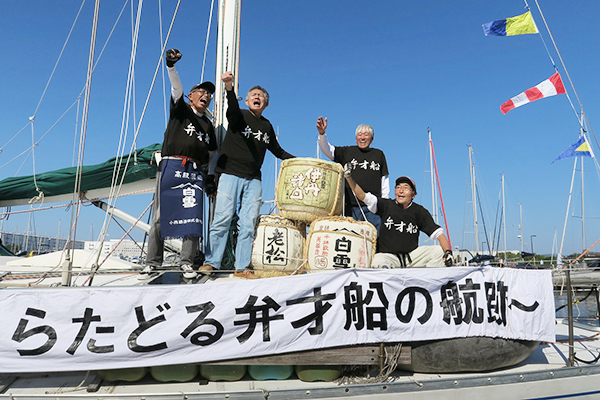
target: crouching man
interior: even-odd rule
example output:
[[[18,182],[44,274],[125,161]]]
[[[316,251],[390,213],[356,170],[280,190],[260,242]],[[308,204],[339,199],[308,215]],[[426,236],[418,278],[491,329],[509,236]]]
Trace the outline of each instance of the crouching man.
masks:
[[[430,213],[424,207],[412,201],[417,193],[415,183],[411,178],[404,176],[398,178],[396,182],[394,199],[379,198],[369,192],[365,192],[351,177],[351,169],[345,167],[345,176],[350,187],[359,199],[366,204],[370,211],[381,217],[381,226],[377,243],[377,251],[370,265],[374,268],[434,267],[450,266],[453,264],[452,251],[449,243],[440,226],[435,223]],[[418,246],[418,238],[421,231],[428,235],[432,239],[438,241],[439,246]]]

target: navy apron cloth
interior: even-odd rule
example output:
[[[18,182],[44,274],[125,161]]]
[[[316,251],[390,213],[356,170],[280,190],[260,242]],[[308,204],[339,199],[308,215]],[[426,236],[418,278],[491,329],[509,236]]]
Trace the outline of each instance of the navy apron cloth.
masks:
[[[203,229],[203,205],[204,191],[203,180],[200,166],[186,158],[168,158],[161,161],[160,210],[161,239],[178,238],[201,237]]]

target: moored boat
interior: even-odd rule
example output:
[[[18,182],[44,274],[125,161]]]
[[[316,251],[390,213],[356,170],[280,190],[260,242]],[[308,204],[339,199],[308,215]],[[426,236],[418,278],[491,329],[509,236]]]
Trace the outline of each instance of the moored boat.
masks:
[[[376,396],[380,398],[397,398],[401,396],[416,398],[437,395],[459,398],[464,396],[494,398],[523,397],[525,393],[533,393],[537,396],[546,395],[586,395],[594,394],[593,381],[598,373],[597,368],[565,368],[566,348],[562,343],[537,346],[538,340],[525,340],[478,336],[454,338],[441,338],[425,341],[421,340],[428,332],[410,337],[394,352],[386,353],[388,345],[397,345],[396,341],[386,338],[367,339],[372,345],[365,353],[357,347],[366,339],[347,342],[341,349],[336,345],[345,340],[344,336],[329,338],[328,347],[320,343],[320,338],[305,345],[316,349],[301,364],[299,358],[309,350],[303,349],[292,352],[278,341],[272,346],[273,357],[278,356],[288,372],[290,365],[295,365],[295,372],[300,381],[294,378],[258,381],[247,378],[253,373],[245,374],[246,366],[270,355],[263,352],[242,351],[213,355],[200,360],[200,355],[196,360],[186,359],[186,364],[179,364],[186,379],[164,375],[154,381],[146,373],[143,377],[134,373],[147,367],[135,367],[122,360],[110,360],[101,371],[114,371],[113,367],[123,364],[122,372],[111,376],[104,383],[100,382],[96,364],[87,364],[86,370],[92,370],[87,376],[84,372],[72,372],[68,368],[75,368],[73,364],[69,364],[74,357],[67,356],[54,364],[59,367],[42,367],[44,371],[28,372],[24,369],[5,372],[2,376],[0,390],[3,396],[9,398],[47,396],[58,398],[138,397],[175,398],[188,397],[209,398],[221,397],[234,398],[305,398],[316,398],[356,397]],[[139,324],[126,331],[129,345],[132,334],[145,323],[159,323],[161,315],[169,322],[174,312],[173,302],[163,300],[178,292],[186,292],[179,299],[194,299],[195,292],[212,292],[212,296],[202,299],[202,307],[187,312],[207,313],[201,319],[205,323],[214,316],[206,317],[211,311],[208,303],[232,295],[240,282],[225,275],[210,282],[206,280],[184,281],[179,273],[171,271],[167,273],[159,273],[159,279],[166,284],[181,282],[187,285],[154,285],[163,290],[152,290],[151,297],[160,294],[166,297],[155,296],[142,303],[113,300],[111,309],[119,310],[129,308],[129,319],[135,314],[134,322]],[[23,303],[19,301],[12,303],[22,307],[10,307],[12,320],[4,335],[15,350],[34,349],[37,344],[31,345],[31,341],[45,337],[33,334],[40,331],[39,326],[34,327],[34,321],[42,325],[44,332],[52,332],[48,328],[57,320],[54,311],[60,313],[60,307],[74,311],[76,307],[84,305],[95,311],[112,303],[78,301],[72,295],[83,289],[56,289],[57,297],[69,298],[69,302],[61,304],[46,314],[45,306],[55,307],[51,301],[45,302],[42,295],[37,303]],[[320,334],[325,336],[332,332],[345,333],[354,328],[358,331],[381,331],[383,319],[375,319],[384,315],[406,317],[407,311],[400,306],[388,307],[381,294],[386,292],[385,286],[370,286],[371,283],[388,283],[401,276],[401,280],[407,278],[400,274],[385,275],[391,279],[383,279],[363,285],[365,293],[370,292],[368,302],[359,296],[358,285],[361,281],[351,281],[355,277],[364,274],[362,270],[347,270],[343,274],[354,274],[349,281],[342,284],[331,284],[332,292],[340,299],[346,294],[365,303],[368,318],[363,320],[346,316],[346,323],[324,330]],[[62,327],[70,326],[68,338],[76,337],[82,340],[77,345],[80,352],[92,349],[97,350],[95,346],[106,346],[109,344],[95,337],[106,338],[107,331],[90,329],[89,336],[79,337],[80,322],[93,322],[78,314],[68,315],[63,314]],[[373,381],[365,374],[354,383],[331,382],[342,369],[340,365],[369,366],[376,372],[369,372]],[[261,297],[268,293],[272,299],[281,294],[293,293],[294,285],[280,286],[281,280],[269,280],[255,286],[256,292],[249,291],[249,296]],[[148,367],[154,367],[158,370],[184,360],[178,355],[186,353],[189,348],[182,348],[162,359],[148,362]],[[286,306],[301,304],[311,296],[325,301],[326,291],[318,293],[308,284],[303,297],[285,298]],[[334,310],[339,314],[359,314],[360,306],[351,306],[353,300],[348,300],[346,308],[339,303]],[[409,374],[392,368],[390,374],[375,379],[379,369],[396,365],[413,372]],[[226,347],[238,346],[242,332],[238,331],[226,342]],[[196,337],[196,341],[210,339],[212,332],[188,333],[188,337]],[[189,377],[197,364],[203,377],[208,378],[209,382]],[[249,310],[254,304],[240,302],[236,305],[223,308]],[[319,313],[305,328],[316,332]],[[136,270],[121,271],[128,278],[135,278]],[[453,318],[459,307],[448,306],[447,310]],[[11,295],[17,293],[19,297],[26,292],[8,290],[2,294]],[[458,275],[452,282],[470,285]],[[125,279],[112,283],[111,288],[126,284]],[[273,359],[262,360],[265,366],[275,366]],[[139,311],[132,305],[144,306],[149,315]],[[438,313],[440,325],[451,325]],[[555,328],[560,335],[564,336],[564,326],[560,325]],[[440,294],[443,290],[437,287],[426,292]],[[112,319],[103,314],[101,319],[105,324]],[[491,297],[480,296],[480,308],[484,299],[489,302]],[[495,303],[491,308],[488,302],[486,312],[499,306]],[[48,372],[53,368],[61,368],[64,372]],[[328,318],[333,313],[318,309]],[[284,376],[278,373],[265,374],[261,376]],[[459,323],[455,324],[470,327],[476,324]],[[585,331],[579,329],[577,335],[585,336]],[[9,357],[0,363],[7,367]],[[181,290],[181,286],[186,286],[194,290]],[[432,301],[436,309],[441,301]],[[118,380],[140,382],[126,384]],[[489,391],[490,386],[497,389],[494,394]],[[134,293],[135,289],[128,288],[122,290]],[[263,343],[265,328],[256,331],[263,334]],[[494,287],[502,287],[496,279]],[[455,300],[472,299],[474,297],[464,297]],[[294,341],[290,340],[288,346],[295,346]],[[235,316],[230,316],[226,321],[233,321]],[[403,290],[396,290],[393,294],[398,295]],[[505,369],[501,371],[488,372],[499,368]],[[192,372],[183,365],[191,365]],[[125,374],[125,370],[132,373],[131,377]],[[304,331],[304,337],[313,333]],[[92,358],[101,353],[92,352]],[[67,354],[80,354],[75,350]],[[359,322],[367,325],[358,328]],[[36,364],[31,357],[28,363]],[[265,302],[265,304],[275,307],[273,303]],[[265,344],[257,341],[256,346]],[[28,308],[35,309],[28,314]],[[409,350],[407,356],[402,350]],[[292,356],[296,361],[290,364]],[[574,381],[582,383],[573,386]],[[297,304],[292,302],[302,298]],[[258,314],[268,312],[263,309]],[[175,333],[185,333],[183,329]],[[359,360],[359,352],[364,359]],[[376,306],[370,301],[379,302]],[[121,322],[126,319],[115,318]],[[448,277],[443,283],[449,283]],[[99,291],[89,297],[95,297]],[[430,331],[439,331],[433,327]],[[308,370],[309,376],[303,376]],[[279,321],[272,321],[274,326]],[[97,341],[92,343],[90,337]],[[241,355],[248,358],[239,359]],[[174,380],[182,382],[169,383]],[[136,282],[135,286],[143,286]],[[519,294],[527,291],[522,289]],[[385,382],[373,383],[378,380]]]

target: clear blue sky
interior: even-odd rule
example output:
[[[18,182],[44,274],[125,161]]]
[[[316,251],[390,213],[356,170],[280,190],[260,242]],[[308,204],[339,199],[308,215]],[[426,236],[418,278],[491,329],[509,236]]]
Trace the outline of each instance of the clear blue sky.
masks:
[[[241,95],[256,83],[268,88],[272,101],[265,114],[279,131],[281,145],[296,156],[316,157],[316,117],[323,115],[329,118],[328,136],[333,145],[353,145],[356,125],[366,122],[375,128],[374,146],[386,152],[392,183],[398,175],[413,176],[418,186],[417,202],[431,209],[427,128],[432,130],[451,239],[454,246],[474,248],[467,145],[472,144],[487,229],[493,234],[503,173],[505,177],[508,249],[518,249],[519,202],[522,206],[525,250],[530,251],[532,234],[535,252],[550,253],[555,232],[560,243],[574,159],[551,163],[553,159],[578,138],[579,124],[565,94],[541,100],[503,114],[498,109],[503,102],[550,77],[555,71],[538,34],[509,37],[484,37],[481,24],[526,12],[524,1],[442,1],[406,2],[384,1],[298,1],[246,0],[242,5],[240,76]],[[0,51],[4,56],[1,67],[0,117],[2,121],[0,178],[32,174],[32,157],[24,155],[8,163],[31,146],[32,134],[30,126],[8,144],[34,113],[79,8],[81,1],[5,0],[0,18]],[[99,163],[115,155],[120,134],[131,39],[131,8],[129,3],[94,73],[85,157],[85,164]],[[600,36],[597,31],[598,1],[560,2],[538,0],[593,128],[600,105],[598,72]],[[87,1],[37,113],[33,133],[38,141],[77,98],[85,82],[94,1]],[[178,48],[184,55],[178,67],[185,90],[199,81],[210,7],[210,1],[183,1],[168,46]],[[157,2],[144,2],[137,57],[135,118],[138,122],[161,49]],[[35,150],[35,168],[38,173],[72,165],[76,115],[75,107],[46,135]],[[138,147],[162,141],[165,123],[162,80],[157,82],[139,134]],[[600,237],[598,199],[600,183],[592,164],[586,160],[586,183],[587,247]],[[37,234],[56,236],[59,218],[63,237],[71,214],[63,210],[34,215]],[[573,200],[564,254],[581,250],[581,198],[577,193]],[[97,53],[101,50],[124,2],[112,0],[101,3]],[[102,212],[90,206],[82,211],[79,239],[90,240],[91,223],[96,236],[102,222]],[[268,156],[263,167],[263,199],[273,199],[274,160]],[[205,79],[215,80],[216,13],[208,50]],[[120,201],[119,206],[137,217],[151,199],[147,196]],[[27,215],[13,215],[3,225],[5,232],[26,231]],[[175,1],[162,1],[163,37],[172,17]],[[552,45],[534,1],[531,12],[548,46]],[[564,70],[558,65],[570,97],[577,102]],[[111,238],[121,237],[118,229],[111,227]],[[560,61],[551,47],[551,53],[556,63]]]

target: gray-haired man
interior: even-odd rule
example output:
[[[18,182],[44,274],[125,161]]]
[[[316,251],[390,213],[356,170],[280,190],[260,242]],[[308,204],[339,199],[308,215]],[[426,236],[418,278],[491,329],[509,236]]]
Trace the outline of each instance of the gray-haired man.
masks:
[[[321,149],[328,158],[343,165],[349,163],[352,167],[353,178],[368,192],[373,193],[376,197],[388,198],[390,190],[389,183],[389,175],[385,155],[381,150],[370,147],[374,137],[374,130],[370,125],[362,124],[358,126],[355,133],[357,146],[334,146],[329,143],[325,132],[327,128],[327,118],[319,117],[316,126],[319,133],[319,141]],[[362,201],[356,199],[350,188],[346,185],[345,198],[345,214],[352,217],[356,220],[364,220],[363,213],[365,214],[366,220],[374,225],[379,232],[381,220],[376,214],[372,213]]]

